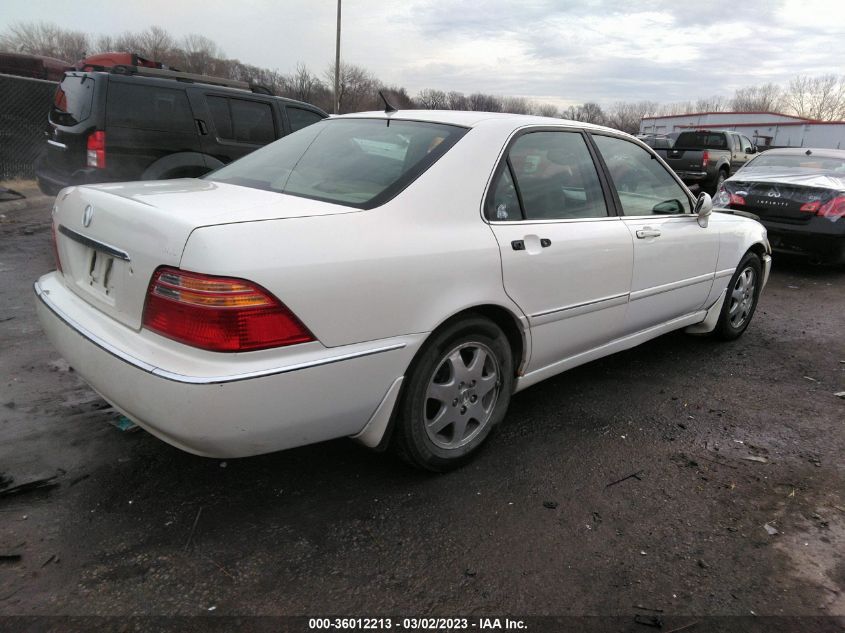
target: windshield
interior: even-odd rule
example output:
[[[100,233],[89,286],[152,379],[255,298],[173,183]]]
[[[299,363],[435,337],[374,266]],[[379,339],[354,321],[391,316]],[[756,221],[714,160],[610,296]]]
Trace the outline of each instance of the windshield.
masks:
[[[66,75],[55,93],[53,106],[50,113],[50,120],[59,125],[74,125],[86,119],[90,116],[95,81],[91,76],[85,75],[74,76]]]
[[[434,123],[378,119],[331,119],[317,123],[283,138],[207,176],[210,180],[272,191],[366,209],[382,204],[396,195],[436,161],[465,134],[466,128]]]
[[[761,155],[747,165],[746,170],[768,169],[786,170],[808,170],[816,172],[834,172],[840,174],[845,174],[845,157],[842,158],[801,154],[786,154],[766,153]]]

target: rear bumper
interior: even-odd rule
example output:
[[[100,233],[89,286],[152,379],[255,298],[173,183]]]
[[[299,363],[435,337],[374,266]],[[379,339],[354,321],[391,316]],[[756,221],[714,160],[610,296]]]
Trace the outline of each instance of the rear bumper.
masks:
[[[834,223],[824,218],[813,218],[809,224],[798,226],[774,222],[761,217],[761,221],[767,229],[768,238],[774,251],[793,254],[818,260],[826,263],[839,264],[845,263],[845,218],[841,219]]]
[[[35,172],[36,179],[41,192],[47,195],[57,195],[60,190],[66,187],[75,185],[92,184],[117,181],[107,170],[92,168],[79,169],[72,172],[64,172],[48,167],[45,161],[36,164]]]
[[[35,283],[37,313],[48,338],[73,368],[99,393],[118,410],[157,437],[181,449],[198,455],[226,458],[250,456],[361,433],[396,380],[403,374],[425,336],[415,335],[332,348],[313,343],[249,354],[218,354],[190,348],[142,330],[138,332],[120,324],[84,302],[65,286],[57,273],[49,273]]]
[[[710,175],[706,172],[692,171],[676,171],[677,175],[686,183],[700,183],[706,181],[710,179]]]

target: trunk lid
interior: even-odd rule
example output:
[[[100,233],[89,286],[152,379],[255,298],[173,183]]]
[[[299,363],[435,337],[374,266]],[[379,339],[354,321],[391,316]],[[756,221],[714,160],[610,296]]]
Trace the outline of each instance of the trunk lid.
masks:
[[[113,318],[134,329],[140,329],[147,289],[153,273],[161,265],[179,266],[185,244],[194,229],[205,226],[334,214],[358,211],[347,207],[265,191],[198,179],[179,179],[72,187],[64,192],[54,207],[54,222],[64,281],[77,295]],[[233,244],[231,248],[249,248],[249,244]]]
[[[732,203],[730,207],[753,213],[763,219],[795,224],[807,224],[816,213],[801,211],[801,207],[807,204],[816,202],[822,205],[837,195],[838,191],[829,188],[809,185],[788,183],[781,181],[770,180],[738,181],[730,180],[725,183],[725,187],[729,193],[744,200],[745,205]]]

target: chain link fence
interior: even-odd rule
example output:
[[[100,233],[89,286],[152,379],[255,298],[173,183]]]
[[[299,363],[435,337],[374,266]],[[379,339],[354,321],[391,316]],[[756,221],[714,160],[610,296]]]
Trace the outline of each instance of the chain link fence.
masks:
[[[19,178],[33,178],[35,161],[46,146],[44,133],[47,129],[47,118],[58,83],[50,81],[0,74],[0,180]]]

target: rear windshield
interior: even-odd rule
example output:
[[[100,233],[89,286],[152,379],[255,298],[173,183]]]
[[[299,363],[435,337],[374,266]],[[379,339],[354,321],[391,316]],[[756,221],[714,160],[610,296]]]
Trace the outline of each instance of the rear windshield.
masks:
[[[60,125],[74,125],[87,119],[91,112],[95,80],[89,75],[74,76],[66,75],[55,93],[53,106],[50,113],[50,120],[54,123]]]
[[[808,155],[804,154],[791,155],[764,153],[746,165],[748,171],[757,169],[772,170],[794,169],[801,170],[832,172],[845,175],[845,158]]]
[[[436,123],[377,119],[326,119],[289,135],[207,176],[210,180],[277,192],[365,209],[380,205],[395,196],[436,161],[466,133],[464,128]]]
[[[674,148],[691,149],[728,149],[727,140],[725,133],[693,132],[683,132],[678,137],[674,144]]]

